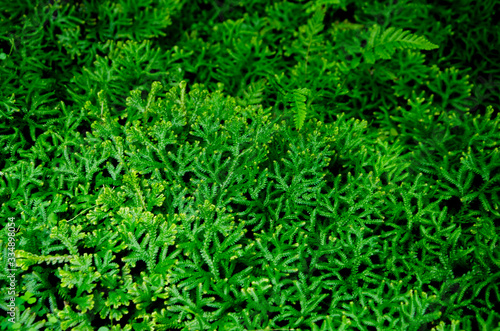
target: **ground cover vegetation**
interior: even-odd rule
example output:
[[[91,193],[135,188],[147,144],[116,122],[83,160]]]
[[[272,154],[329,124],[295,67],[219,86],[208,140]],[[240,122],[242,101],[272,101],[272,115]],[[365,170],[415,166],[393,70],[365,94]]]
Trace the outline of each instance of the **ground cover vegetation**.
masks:
[[[38,1],[19,0],[0,2],[0,255],[1,330],[500,330],[500,196],[499,122],[500,70],[499,1],[467,1],[398,0],[367,2],[356,0],[279,1],[250,0]],[[15,301],[15,319],[8,315],[11,300]]]

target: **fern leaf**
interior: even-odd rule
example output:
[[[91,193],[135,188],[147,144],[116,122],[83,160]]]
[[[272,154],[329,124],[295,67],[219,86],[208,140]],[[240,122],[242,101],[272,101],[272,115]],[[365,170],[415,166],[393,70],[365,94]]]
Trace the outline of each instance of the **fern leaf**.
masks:
[[[320,33],[324,28],[323,22],[325,15],[325,10],[321,8],[318,8],[312,18],[308,20],[306,27],[306,33],[309,46],[313,43],[321,43],[323,37]]]
[[[21,250],[16,250],[16,257],[18,265],[23,270],[27,270],[31,265],[35,264],[39,264],[43,262],[50,264],[69,262],[73,257],[72,255],[65,255],[43,256],[39,256],[35,254]]]
[[[423,37],[412,34],[408,31],[403,31],[403,29],[396,29],[392,26],[386,30],[380,35],[380,26],[375,25],[367,41],[367,45],[364,52],[364,57],[367,63],[374,64],[376,59],[390,59],[391,57],[397,49],[418,49],[431,50],[439,47],[439,46],[431,43]]]
[[[255,105],[261,103],[263,99],[262,100],[262,95],[265,90],[265,87],[267,83],[267,79],[264,78],[256,82],[253,82],[248,86],[246,91],[242,91],[244,96],[242,100],[238,99],[237,101],[240,105],[245,107],[249,105]]]
[[[309,96],[310,90],[306,88],[299,89],[294,89],[291,95],[291,107],[295,114],[294,121],[296,129],[299,130],[301,129],[305,121],[307,111],[306,104],[306,97]]]

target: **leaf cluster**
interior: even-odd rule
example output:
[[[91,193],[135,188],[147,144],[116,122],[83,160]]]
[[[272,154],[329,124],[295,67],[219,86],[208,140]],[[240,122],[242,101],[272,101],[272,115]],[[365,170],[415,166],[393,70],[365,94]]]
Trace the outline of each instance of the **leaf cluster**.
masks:
[[[479,53],[492,63],[491,30],[480,30],[494,18],[476,19],[496,6],[490,1],[476,10],[472,1],[447,9],[439,5],[403,0],[378,3],[355,1],[229,1],[225,3],[206,1],[126,1],[106,2],[53,0],[0,4],[0,204],[0,219],[15,221],[16,293],[25,295],[16,301],[26,310],[17,311],[15,328],[59,330],[148,330],[189,329],[225,330],[288,329],[404,330],[498,329],[499,280],[499,132],[495,82],[475,78],[482,66],[470,59]],[[10,300],[8,226],[1,229],[1,297]],[[460,40],[476,40],[462,52]],[[468,29],[466,16],[474,17],[474,28]],[[445,16],[447,25],[442,27],[434,19]],[[469,73],[463,68],[473,63],[478,65]],[[498,77],[493,64],[488,77]],[[455,10],[459,21],[448,21]],[[480,93],[486,87],[492,93],[486,97]],[[480,97],[471,100],[472,89]]]

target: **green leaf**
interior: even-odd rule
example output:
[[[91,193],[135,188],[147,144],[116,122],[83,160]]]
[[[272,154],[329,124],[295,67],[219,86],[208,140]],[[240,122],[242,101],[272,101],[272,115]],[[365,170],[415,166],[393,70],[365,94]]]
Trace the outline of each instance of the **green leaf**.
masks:
[[[374,64],[376,59],[390,59],[396,50],[401,49],[419,49],[430,50],[438,48],[440,47],[428,41],[423,37],[412,34],[408,31],[391,27],[386,30],[380,35],[380,25],[374,25],[369,36],[366,47],[364,50],[364,56],[367,63]]]
[[[28,304],[32,304],[36,302],[37,301],[36,298],[32,297],[33,295],[32,293],[28,292],[26,292],[25,295],[24,295],[20,297],[28,303]]]
[[[291,103],[292,109],[295,113],[294,121],[296,129],[299,130],[301,129],[304,123],[306,116],[307,111],[306,104],[306,96],[309,96],[310,90],[306,88],[299,89],[294,89],[291,96]]]

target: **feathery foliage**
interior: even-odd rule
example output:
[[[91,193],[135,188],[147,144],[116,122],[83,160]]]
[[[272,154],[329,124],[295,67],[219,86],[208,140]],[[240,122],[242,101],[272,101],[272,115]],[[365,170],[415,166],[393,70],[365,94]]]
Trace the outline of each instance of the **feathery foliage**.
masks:
[[[350,0],[320,1],[177,1],[161,0],[104,2],[41,1],[0,4],[0,189],[2,309],[15,315],[0,318],[0,330],[374,330],[500,330],[500,315],[495,309],[500,303],[499,206],[499,178],[498,58],[492,25],[498,5],[491,0],[478,7],[471,1],[448,4],[404,0],[368,3]]]

